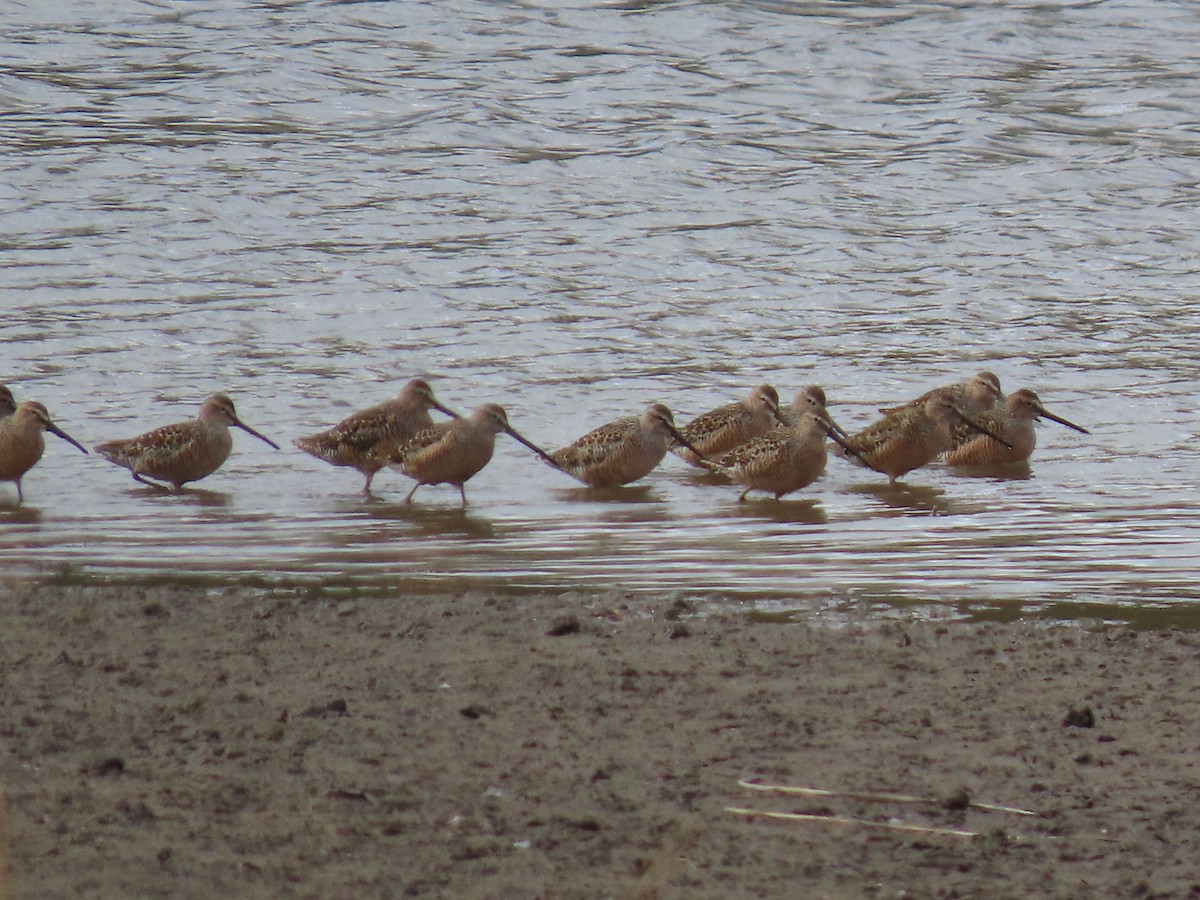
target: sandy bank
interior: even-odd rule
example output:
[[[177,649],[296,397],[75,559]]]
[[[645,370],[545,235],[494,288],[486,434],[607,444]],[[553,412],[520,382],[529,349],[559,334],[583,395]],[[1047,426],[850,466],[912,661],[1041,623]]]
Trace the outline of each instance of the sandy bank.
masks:
[[[122,587],[85,588],[0,583],[0,729],[16,897],[317,897],[590,898],[1186,896],[1199,892],[1200,639],[1193,635],[1065,626],[903,622],[764,624],[730,613],[697,618],[685,607],[605,597],[402,597],[334,601],[244,590]],[[736,786],[744,776],[849,791],[897,791],[942,799],[964,788],[969,798],[1033,810],[1036,816],[865,801],[757,796]],[[898,832],[864,826],[751,820],[724,812],[730,804],[976,831],[980,838]]]

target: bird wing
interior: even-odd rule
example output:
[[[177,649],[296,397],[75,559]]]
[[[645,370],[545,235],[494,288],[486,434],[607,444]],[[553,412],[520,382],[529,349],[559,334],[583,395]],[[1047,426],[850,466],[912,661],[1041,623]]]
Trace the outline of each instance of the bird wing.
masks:
[[[562,468],[569,470],[580,470],[602,463],[610,457],[616,448],[626,440],[631,432],[638,427],[639,419],[632,417],[626,417],[606,424],[586,434],[568,446],[549,454]]]

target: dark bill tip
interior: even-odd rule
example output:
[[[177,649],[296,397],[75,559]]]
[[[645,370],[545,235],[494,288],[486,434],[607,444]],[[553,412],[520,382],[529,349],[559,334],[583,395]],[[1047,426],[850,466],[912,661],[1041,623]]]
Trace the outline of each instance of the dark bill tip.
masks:
[[[1090,434],[1089,430],[1066,419],[1049,412],[1043,408],[1039,408],[1037,411],[1039,415],[1084,434]]]
[[[691,451],[700,459],[707,460],[708,458],[685,438],[673,425],[663,420],[668,430],[668,431],[677,442]]]
[[[235,421],[235,425],[248,433],[264,442],[276,450],[282,449],[277,444],[254,429],[240,421]]]
[[[86,455],[88,452],[80,443],[56,426],[52,424],[46,427],[51,433],[73,445]]]
[[[509,435],[532,451],[556,469],[561,469],[559,463],[547,452],[518,433],[510,426],[505,430]]]

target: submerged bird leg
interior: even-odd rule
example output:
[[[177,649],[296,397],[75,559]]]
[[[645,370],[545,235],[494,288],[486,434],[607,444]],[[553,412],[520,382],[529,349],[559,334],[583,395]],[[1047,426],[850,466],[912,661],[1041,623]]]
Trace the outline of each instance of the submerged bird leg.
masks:
[[[132,476],[134,480],[140,483],[157,489],[161,491],[169,492],[173,489],[162,483],[151,480],[136,472],[132,472]]]
[[[465,493],[465,485],[459,485],[460,494],[461,500],[461,508],[465,509],[468,504],[467,499]]]

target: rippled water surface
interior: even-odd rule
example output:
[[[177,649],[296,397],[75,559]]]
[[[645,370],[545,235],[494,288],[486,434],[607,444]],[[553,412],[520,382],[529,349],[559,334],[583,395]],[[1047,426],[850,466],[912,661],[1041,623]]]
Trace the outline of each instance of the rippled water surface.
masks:
[[[0,382],[49,406],[59,425],[88,445],[191,416],[207,393],[228,390],[244,419],[288,448],[278,454],[240,432],[224,469],[181,496],[161,496],[53,438],[17,509],[12,485],[0,485],[0,565],[9,570],[107,574],[210,573],[379,587],[602,588],[827,602],[1013,602],[1166,605],[1198,599],[1196,353],[1200,202],[1200,10],[1188,3],[830,3],[124,2],[7,4],[0,14]],[[967,477],[937,466],[911,474],[904,489],[834,458],[820,483],[787,501],[745,503],[671,458],[640,487],[600,497],[582,490],[503,437],[493,463],[469,484],[465,514],[453,488],[424,488],[407,508],[403,476],[381,472],[376,503],[359,496],[360,476],[301,455],[289,442],[389,396],[418,373],[454,408],[501,401],[517,429],[549,448],[657,399],[684,421],[767,380],[787,396],[806,383],[824,384],[843,426],[865,425],[880,407],[986,368],[1093,431],[1090,438],[1046,422],[1027,477]]]

